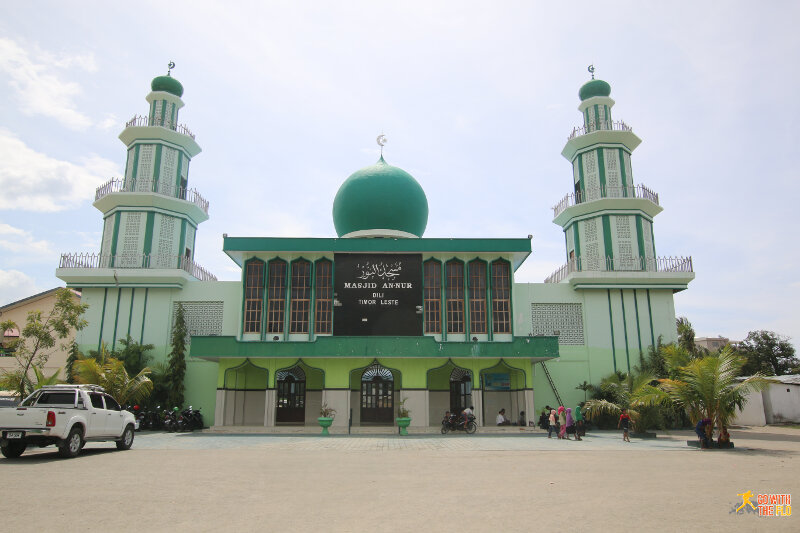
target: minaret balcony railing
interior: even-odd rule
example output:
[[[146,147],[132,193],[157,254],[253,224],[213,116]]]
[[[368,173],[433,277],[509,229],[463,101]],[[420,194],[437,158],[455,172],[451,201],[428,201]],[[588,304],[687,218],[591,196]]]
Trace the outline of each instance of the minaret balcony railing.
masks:
[[[545,279],[545,283],[559,283],[575,272],[597,272],[601,271],[610,272],[693,272],[692,257],[686,257],[614,257],[606,256],[604,261],[600,258],[584,258],[580,257],[571,260],[558,269]]]
[[[95,202],[109,194],[121,192],[136,192],[153,193],[168,197],[176,198],[190,202],[198,206],[208,215],[209,202],[202,197],[195,189],[187,189],[183,187],[177,187],[173,184],[162,181],[127,179],[127,180],[112,178],[111,180],[96,189]]]
[[[186,256],[179,256],[155,254],[128,254],[106,255],[91,253],[77,253],[73,254],[62,254],[58,268],[101,269],[105,268],[136,269],[181,269],[201,281],[218,281],[215,276]]]
[[[157,124],[147,116],[139,115],[135,115],[132,119],[126,122],[125,128],[134,127],[141,127],[154,126],[163,127],[187,136],[194,140],[195,140],[195,136],[184,124],[172,124],[168,122],[161,124]]]
[[[610,131],[619,131],[632,132],[632,127],[628,126],[624,121],[617,121],[601,120],[579,127],[575,127],[570,135],[569,134],[568,141],[569,141],[579,136],[603,130]]]
[[[553,207],[555,218],[568,208],[582,203],[601,199],[612,198],[616,199],[621,198],[631,198],[648,200],[659,206],[659,195],[645,186],[640,184],[635,186],[619,187],[606,186],[589,188],[584,191],[580,190],[566,195],[560,202]]]

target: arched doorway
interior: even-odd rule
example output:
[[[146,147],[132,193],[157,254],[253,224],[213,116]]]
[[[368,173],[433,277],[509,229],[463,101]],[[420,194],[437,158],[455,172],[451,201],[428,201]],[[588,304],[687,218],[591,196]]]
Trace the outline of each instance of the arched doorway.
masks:
[[[394,379],[391,371],[377,363],[375,363],[365,369],[361,378],[360,407],[360,418],[361,424],[393,424],[394,414]]]
[[[305,420],[306,392],[306,375],[302,368],[295,366],[289,369],[276,372],[277,395],[276,402],[276,423],[281,424],[303,424]]]
[[[450,411],[456,413],[461,413],[464,409],[472,404],[472,375],[470,371],[465,369],[456,367],[452,371],[450,377]]]
[[[264,368],[255,365],[251,360],[247,359],[244,363],[226,370],[224,376],[224,402],[223,425],[263,426],[265,422],[266,393],[268,382],[268,371]]]

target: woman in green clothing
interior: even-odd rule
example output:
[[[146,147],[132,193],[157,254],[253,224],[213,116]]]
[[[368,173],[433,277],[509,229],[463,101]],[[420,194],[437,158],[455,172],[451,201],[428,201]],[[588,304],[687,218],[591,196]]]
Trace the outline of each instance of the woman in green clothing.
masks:
[[[581,405],[578,405],[574,412],[574,418],[576,426],[576,440],[582,440],[581,438],[585,433],[585,428],[584,421],[581,410]]]

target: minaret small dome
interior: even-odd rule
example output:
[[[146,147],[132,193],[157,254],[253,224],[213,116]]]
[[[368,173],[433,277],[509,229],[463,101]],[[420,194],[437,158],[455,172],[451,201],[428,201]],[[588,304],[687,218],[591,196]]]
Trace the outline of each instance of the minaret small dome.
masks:
[[[153,79],[151,83],[151,91],[165,91],[178,97],[182,96],[184,89],[181,83],[171,76],[167,75],[168,76],[159,76]]]
[[[426,196],[420,184],[407,172],[399,168],[387,164],[382,156],[376,164],[358,170],[345,180],[337,192],[333,205],[333,219],[335,228],[339,237],[422,237],[428,221],[428,205]]]
[[[581,87],[579,91],[579,97],[582,102],[590,98],[599,96],[606,97],[610,96],[611,89],[610,85],[605,81],[598,79],[592,79]]]

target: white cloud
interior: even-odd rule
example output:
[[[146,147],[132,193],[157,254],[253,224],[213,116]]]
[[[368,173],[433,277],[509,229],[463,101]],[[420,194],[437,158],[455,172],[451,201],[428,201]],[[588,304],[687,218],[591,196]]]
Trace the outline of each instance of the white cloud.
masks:
[[[0,250],[7,261],[13,260],[18,261],[24,257],[26,260],[46,260],[50,261],[56,253],[52,247],[51,243],[45,240],[36,240],[31,233],[25,230],[4,223],[0,223]],[[13,254],[9,256],[6,252]]]
[[[89,117],[77,110],[74,98],[81,93],[81,87],[76,83],[63,79],[58,69],[69,69],[76,68],[90,72],[97,71],[93,55],[57,55],[36,49],[26,50],[12,40],[0,38],[0,71],[6,73],[10,78],[9,84],[14,91],[21,109],[25,114],[34,115],[38,114],[54,118],[71,129],[83,130],[93,123]]]
[[[118,173],[118,167],[111,161],[94,155],[80,159],[78,164],[59,160],[33,150],[7,130],[0,129],[0,191],[4,191],[0,198],[0,209],[10,209],[40,211],[58,211],[76,206],[92,198],[95,188]]]
[[[15,270],[4,270],[0,269],[0,305],[4,305],[41,292],[44,289],[38,288],[34,280],[22,272]]]

